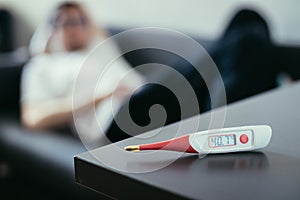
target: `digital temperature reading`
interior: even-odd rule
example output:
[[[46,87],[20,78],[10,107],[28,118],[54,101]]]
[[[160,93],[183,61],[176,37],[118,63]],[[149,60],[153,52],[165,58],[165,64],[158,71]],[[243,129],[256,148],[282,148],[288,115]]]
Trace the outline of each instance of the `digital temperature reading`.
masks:
[[[209,146],[212,147],[217,147],[232,146],[236,145],[236,139],[235,134],[230,134],[226,135],[217,135],[211,136],[208,138],[209,142]]]

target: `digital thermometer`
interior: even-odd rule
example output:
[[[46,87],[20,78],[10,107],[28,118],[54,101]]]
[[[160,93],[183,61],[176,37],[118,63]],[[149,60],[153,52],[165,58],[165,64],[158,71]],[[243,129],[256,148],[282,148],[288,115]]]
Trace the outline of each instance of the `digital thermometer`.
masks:
[[[202,154],[213,153],[224,153],[245,151],[249,151],[259,149],[266,147],[269,143],[271,139],[272,133],[271,127],[266,125],[259,125],[257,126],[248,126],[227,128],[210,130],[203,131],[190,134],[186,135],[176,138],[156,143],[149,144],[145,144],[125,147],[126,152],[127,151],[158,150],[167,150],[184,152],[191,153],[198,153]]]

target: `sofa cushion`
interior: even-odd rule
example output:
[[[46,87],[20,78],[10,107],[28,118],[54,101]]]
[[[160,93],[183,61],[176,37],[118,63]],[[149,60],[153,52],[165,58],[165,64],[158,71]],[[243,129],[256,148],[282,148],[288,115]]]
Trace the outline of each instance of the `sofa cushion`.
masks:
[[[22,185],[17,190],[26,188],[28,190],[39,192],[44,195],[46,194],[52,197],[68,197],[78,199],[89,198],[96,199],[98,195],[94,192],[81,187],[74,182],[74,178],[73,155],[86,151],[85,147],[81,143],[78,139],[69,133],[62,132],[42,131],[32,132],[24,128],[15,117],[2,116],[0,119],[0,158],[1,163],[6,163],[10,172],[8,175],[12,177],[17,177],[13,184],[15,186],[9,189],[15,190],[16,185]],[[24,185],[25,183],[29,185]]]

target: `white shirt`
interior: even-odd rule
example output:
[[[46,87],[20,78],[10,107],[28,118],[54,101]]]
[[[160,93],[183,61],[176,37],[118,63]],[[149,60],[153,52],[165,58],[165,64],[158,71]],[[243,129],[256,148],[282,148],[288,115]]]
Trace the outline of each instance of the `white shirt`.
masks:
[[[73,52],[64,52],[40,55],[31,59],[27,65],[26,65],[22,75],[22,88],[21,99],[22,103],[33,105],[50,100],[61,98],[72,98],[73,91],[79,91],[73,88],[77,79],[80,71],[90,52],[86,51],[75,51]],[[97,84],[101,84],[100,87],[96,86],[91,86],[96,88],[95,93],[99,96],[112,92],[114,90],[121,80],[122,84],[132,89],[135,89],[141,85],[143,81],[143,78],[129,66],[125,60],[121,58],[112,63],[107,69],[106,66],[101,66],[101,60],[105,60],[108,55],[116,54],[117,52],[115,47],[107,50],[107,55],[102,55],[93,62],[95,66],[95,70],[103,71],[105,75]],[[116,101],[113,109],[111,106],[111,99],[109,98],[97,106],[96,111],[97,119],[92,119],[94,115],[90,113],[80,119],[83,122],[75,125],[79,132],[90,132],[85,135],[91,135],[96,134],[100,131],[95,123],[99,122],[103,132],[107,129],[112,120],[112,111],[116,112],[122,103],[122,101]],[[89,76],[93,76],[93,71],[89,71],[90,74],[86,74],[82,77],[88,81],[80,83],[80,85],[84,85],[89,82]],[[83,100],[86,95],[82,95]],[[93,136],[88,139],[93,140]],[[86,88],[90,86],[82,86]]]

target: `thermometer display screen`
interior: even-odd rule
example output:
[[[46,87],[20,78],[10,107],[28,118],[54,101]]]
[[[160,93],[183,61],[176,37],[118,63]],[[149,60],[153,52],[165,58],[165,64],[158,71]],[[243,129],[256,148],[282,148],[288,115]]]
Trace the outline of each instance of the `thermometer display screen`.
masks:
[[[235,134],[228,134],[224,135],[219,135],[209,136],[208,140],[209,140],[208,142],[210,147],[217,147],[232,146],[236,145],[236,138]]]

